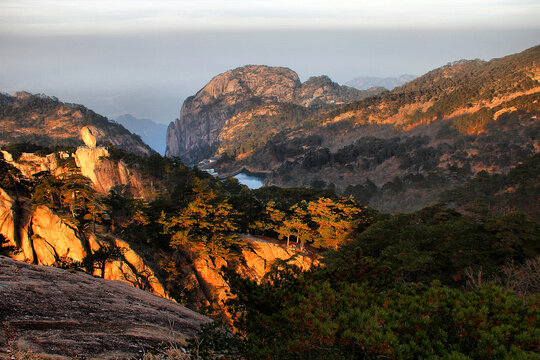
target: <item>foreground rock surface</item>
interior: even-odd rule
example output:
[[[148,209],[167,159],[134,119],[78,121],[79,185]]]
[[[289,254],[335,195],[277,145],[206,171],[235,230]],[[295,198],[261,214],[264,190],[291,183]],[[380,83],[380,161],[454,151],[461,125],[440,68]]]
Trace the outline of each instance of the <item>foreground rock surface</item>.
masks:
[[[211,320],[206,317],[175,303],[132,287],[122,282],[98,279],[81,272],[70,272],[55,268],[30,265],[0,255],[0,340],[0,348],[5,351],[9,348],[27,351],[52,358],[127,359],[141,354],[140,350],[144,351],[173,343],[183,343],[187,338],[194,337],[202,324]]]

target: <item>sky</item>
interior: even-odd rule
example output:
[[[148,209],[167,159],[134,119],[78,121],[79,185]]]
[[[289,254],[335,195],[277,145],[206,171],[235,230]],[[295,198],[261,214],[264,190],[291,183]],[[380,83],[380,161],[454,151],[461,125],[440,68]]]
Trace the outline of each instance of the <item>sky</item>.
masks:
[[[22,90],[56,96],[64,101],[80,103],[110,118],[129,113],[139,118],[149,118],[161,123],[174,121],[185,98],[194,94],[217,74],[247,64],[260,64],[289,67],[298,73],[302,80],[324,74],[342,84],[358,76],[397,76],[403,74],[421,74],[454,60],[479,58],[487,60],[518,52],[540,43],[540,1],[536,0],[358,0],[354,1],[336,0],[179,0],[0,0],[0,91],[11,93]]]

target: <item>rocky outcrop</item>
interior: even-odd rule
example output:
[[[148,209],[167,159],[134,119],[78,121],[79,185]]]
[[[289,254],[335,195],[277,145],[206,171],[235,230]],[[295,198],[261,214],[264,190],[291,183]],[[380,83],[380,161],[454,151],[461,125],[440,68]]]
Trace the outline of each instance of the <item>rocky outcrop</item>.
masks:
[[[188,98],[184,103],[181,110],[179,119],[169,125],[167,133],[167,156],[179,156],[184,162],[191,164],[212,156],[218,147],[221,130],[228,120],[243,109],[267,104],[286,103],[308,106],[319,103],[328,104],[336,104],[353,101],[365,96],[363,92],[334,83],[326,76],[311,78],[302,85],[296,72],[286,68],[250,65],[225,72],[215,77],[194,96]]]
[[[79,147],[74,154],[63,151],[42,156],[31,153],[22,153],[16,162],[13,157],[9,152],[2,150],[4,160],[18,169],[26,178],[32,178],[35,174],[46,171],[55,176],[60,176],[71,171],[67,163],[71,162],[78,168],[82,175],[90,179],[94,189],[102,194],[108,194],[110,189],[116,186],[124,186],[127,193],[138,198],[152,198],[154,190],[151,184],[146,182],[141,174],[125,165],[122,161],[117,161],[110,159],[108,150],[104,147]]]
[[[129,286],[121,282],[99,279],[84,273],[65,271],[61,269],[31,265],[0,256],[0,348],[3,354],[9,348],[14,353],[31,352],[33,358],[76,359],[121,359],[140,358],[144,352],[153,351],[172,346],[182,346],[188,338],[196,337],[201,325],[211,320],[208,318],[170,301]]]
[[[91,148],[95,148],[97,143],[95,137],[92,133],[92,131],[88,126],[84,126],[81,130],[81,137],[86,146]]]
[[[121,161],[115,161],[110,159],[108,150],[102,147],[92,148],[79,147],[74,155],[75,162],[81,173],[92,181],[94,189],[103,194],[108,194],[110,189],[119,185],[125,186],[128,191],[132,196],[142,198],[147,198],[151,197],[150,186],[146,187],[142,175],[130,169]]]
[[[236,261],[227,260],[221,257],[199,256],[194,259],[191,269],[186,269],[192,276],[192,280],[197,284],[194,288],[197,293],[196,295],[202,300],[206,301],[206,305],[213,304],[221,304],[230,297],[230,287],[219,270],[223,267],[232,267],[238,273],[254,280],[259,281],[270,271],[273,264],[278,260],[283,260],[295,265],[304,270],[307,270],[313,266],[319,265],[319,256],[315,253],[311,253],[292,246],[288,248],[283,244],[272,240],[249,235],[242,235],[241,238],[244,241],[242,253]]]
[[[95,269],[94,274],[103,278],[113,280],[119,280],[149,291],[163,297],[168,297],[164,288],[152,270],[137,253],[130,248],[129,244],[119,239],[110,236],[104,239],[99,239],[93,234],[87,234],[83,233],[55,214],[48,208],[44,206],[39,206],[34,209],[27,203],[23,201],[17,201],[7,194],[4,190],[0,189],[0,234],[4,235],[11,246],[18,250],[13,254],[13,258],[18,260],[41,265],[49,266],[59,262],[82,262],[87,255],[96,253],[100,248],[111,245],[119,248],[122,254],[121,258],[112,260],[107,262],[103,274],[100,269]]]
[[[33,153],[22,153],[16,161],[13,158],[12,154],[4,150],[0,150],[5,161],[17,168],[25,177],[30,178],[37,173],[44,171],[47,171],[56,176],[62,174],[65,170],[61,164],[61,160],[65,160],[71,157],[69,153],[62,151],[57,153],[53,153],[43,156],[37,155]]]

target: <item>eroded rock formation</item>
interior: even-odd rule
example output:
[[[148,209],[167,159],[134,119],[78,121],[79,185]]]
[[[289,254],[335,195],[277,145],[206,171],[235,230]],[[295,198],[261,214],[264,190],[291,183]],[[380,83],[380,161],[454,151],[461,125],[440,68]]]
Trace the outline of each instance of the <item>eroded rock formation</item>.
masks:
[[[88,126],[84,126],[81,130],[81,137],[86,146],[91,148],[95,148],[96,146],[96,139],[94,135],[92,134],[92,130]]]
[[[123,255],[120,259],[107,262],[103,275],[100,269],[95,269],[95,275],[112,280],[119,280],[149,291],[163,297],[168,297],[162,285],[152,270],[138,254],[125,242],[111,236],[104,239],[99,239],[93,234],[85,234],[55,214],[48,208],[44,206],[37,206],[34,210],[28,202],[14,199],[2,189],[0,189],[0,232],[17,251],[13,254],[13,258],[25,262],[49,266],[61,261],[76,262],[82,262],[87,255],[95,253],[102,247],[112,245],[121,249]]]
[[[191,266],[184,266],[186,286],[194,291],[194,296],[199,299],[199,303],[206,305],[213,304],[221,304],[230,297],[229,285],[220,272],[221,267],[232,267],[237,273],[255,280],[259,281],[270,271],[272,266],[279,260],[289,260],[289,263],[297,266],[306,271],[313,266],[319,265],[319,256],[314,253],[309,253],[292,246],[288,248],[279,242],[248,235],[243,235],[244,246],[240,257],[235,261],[227,260],[222,257],[199,256],[195,258]],[[186,284],[191,281],[191,285]]]
[[[130,194],[136,197],[143,198],[147,198],[151,197],[150,192],[146,189],[141,175],[130,169],[121,161],[115,161],[110,159],[108,150],[102,147],[94,148],[89,148],[79,147],[74,155],[75,161],[82,174],[91,180],[95,190],[103,194],[107,194],[112,187],[120,185],[126,186]]]
[[[152,184],[146,184],[143,179],[142,175],[127,166],[121,161],[116,161],[109,158],[109,151],[104,147],[79,147],[74,154],[63,151],[42,156],[31,153],[24,153],[15,161],[9,152],[1,150],[5,161],[17,168],[26,178],[31,178],[36,174],[43,171],[47,171],[54,176],[60,176],[65,173],[69,172],[69,168],[66,164],[71,160],[84,176],[90,179],[93,185],[94,189],[102,194],[108,194],[110,189],[119,185],[124,186],[129,194],[135,197],[142,198],[151,198],[153,193]]]

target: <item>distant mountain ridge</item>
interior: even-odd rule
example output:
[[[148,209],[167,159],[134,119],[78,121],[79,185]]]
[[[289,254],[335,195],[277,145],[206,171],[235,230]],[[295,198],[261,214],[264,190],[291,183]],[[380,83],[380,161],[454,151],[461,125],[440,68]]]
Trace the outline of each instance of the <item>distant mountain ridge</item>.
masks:
[[[371,88],[382,87],[389,90],[393,90],[395,87],[400,86],[410,81],[414,80],[418,76],[408,74],[404,74],[397,77],[378,77],[360,76],[353,79],[345,83],[345,85],[361,90],[367,90]]]
[[[140,155],[149,155],[153,153],[152,149],[142,141],[140,137],[133,134],[121,125],[110,121],[106,118],[81,105],[61,102],[55,97],[47,96],[42,94],[36,95],[25,92],[18,92],[12,96],[5,94],[0,94],[0,145],[10,143],[21,143],[25,142],[47,147],[59,145],[64,146],[78,146],[83,145],[80,135],[81,129],[85,126],[91,127],[93,133],[96,137],[99,145],[111,144],[125,151]]]
[[[116,122],[120,124],[133,133],[139,135],[143,140],[147,144],[153,149],[162,155],[165,153],[166,143],[166,137],[167,125],[157,123],[149,119],[139,119],[130,114],[125,114],[116,118]]]

